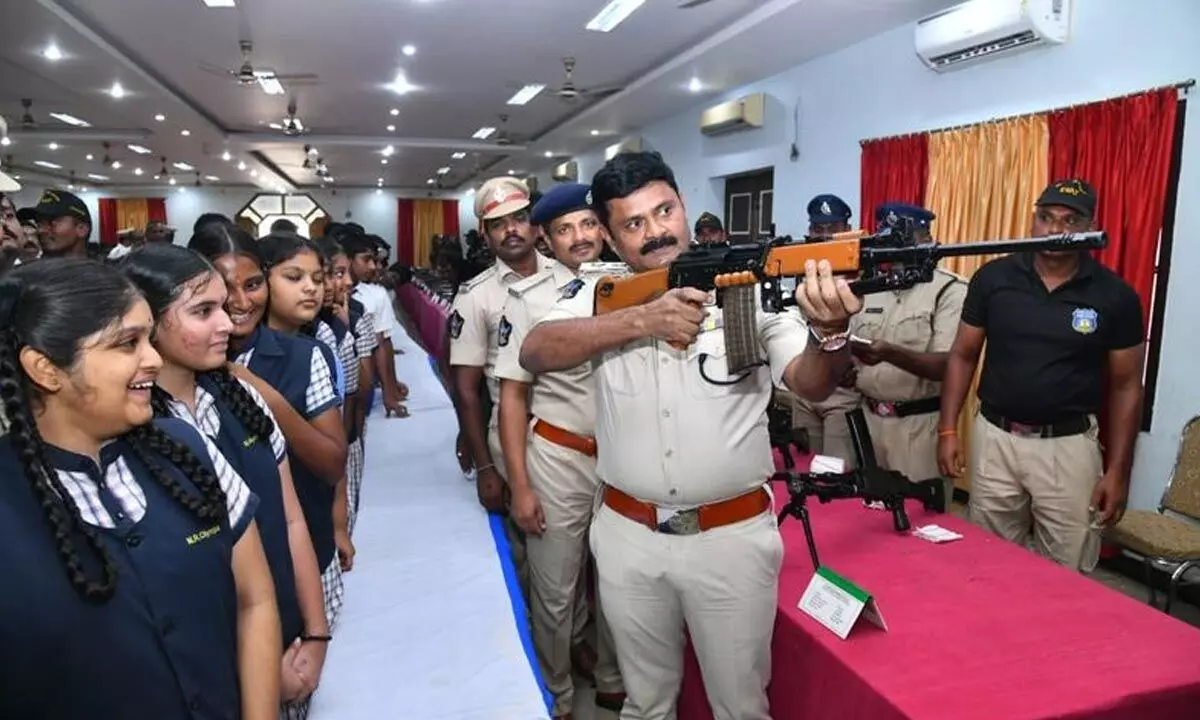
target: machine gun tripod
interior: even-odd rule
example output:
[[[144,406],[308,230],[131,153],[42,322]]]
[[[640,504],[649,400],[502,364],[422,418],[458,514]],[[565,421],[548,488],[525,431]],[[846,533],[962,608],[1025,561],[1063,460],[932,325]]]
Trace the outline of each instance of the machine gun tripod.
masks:
[[[878,466],[869,432],[862,410],[856,409],[847,413],[850,434],[858,464],[857,468],[848,472],[832,474],[780,472],[771,479],[786,481],[790,499],[779,515],[779,524],[789,517],[798,518],[802,523],[814,570],[821,568],[813,536],[807,501],[808,497],[814,497],[823,504],[837,499],[860,498],[867,502],[880,502],[892,513],[894,527],[897,532],[906,532],[912,527],[903,503],[910,498],[920,500],[926,509],[944,513],[945,505],[945,487],[940,477],[915,483],[896,471],[886,470]]]

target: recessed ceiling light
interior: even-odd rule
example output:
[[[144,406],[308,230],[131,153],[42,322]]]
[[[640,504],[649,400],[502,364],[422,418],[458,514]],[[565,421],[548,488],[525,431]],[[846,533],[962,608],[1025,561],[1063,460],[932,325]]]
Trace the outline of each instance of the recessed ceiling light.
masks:
[[[379,195],[382,194],[382,188],[378,188],[375,190],[375,194]]]
[[[466,152],[456,152],[451,154],[451,158],[456,160],[466,158]]]
[[[451,170],[451,168],[447,166],[438,169],[437,172],[438,175],[444,175],[448,174]]]
[[[133,173],[133,174],[137,176],[141,176],[142,175],[144,171],[139,167],[138,168],[134,168]]]
[[[158,180],[159,180],[161,176],[157,174],[153,176],[153,180],[157,181]]]
[[[508,170],[508,172],[509,175],[514,175],[516,174],[516,170],[512,169]]]
[[[84,193],[85,193],[89,192],[89,188],[85,186],[81,186],[79,189],[79,192]]]
[[[214,8],[228,8],[235,7],[235,0],[202,0],[207,7]]]
[[[542,92],[545,88],[545,84],[528,84],[523,87],[507,100],[507,104],[510,105],[522,106],[526,104]]]
[[[282,130],[283,126],[279,123],[278,123],[273,122],[268,124],[268,127],[275,130]]]
[[[431,185],[435,184],[435,180],[432,178],[430,178],[426,180],[427,185]]]
[[[406,56],[410,57],[416,54],[417,49],[414,45],[410,44],[405,44],[402,49],[402,53]]]
[[[398,95],[403,95],[415,89],[415,86],[409,83],[403,71],[398,71],[394,80],[387,87]]]
[[[0,146],[8,147],[12,144],[12,140],[7,136],[3,136],[5,137],[0,138]]]
[[[193,171],[194,167],[187,163],[183,162],[177,162],[173,164],[173,167],[182,171]]]
[[[384,182],[384,178],[380,177],[381,178],[377,178],[377,183],[381,184]]]
[[[600,135],[600,131],[596,129],[594,129],[589,133],[593,136],[598,136]]]
[[[122,85],[118,82],[114,82],[109,91],[109,94],[115,99],[120,99],[125,96],[126,92]]]
[[[205,176],[205,180],[211,182],[219,182],[220,178],[216,176],[208,175],[209,176]]]
[[[389,157],[393,155],[395,151],[394,146],[388,144],[380,153],[385,157]]]
[[[65,113],[49,113],[50,116],[64,123],[77,127],[90,127],[90,123],[86,121]]]
[[[225,151],[222,155],[222,160],[227,162],[231,160],[232,159],[232,155],[227,151]]]
[[[550,158],[554,157],[554,152],[548,150],[543,153],[546,158]]]
[[[61,169],[62,166],[54,163],[39,160],[34,162],[33,164],[46,168],[51,169]]]
[[[238,166],[237,166],[239,170],[243,170],[243,172],[246,168],[246,164],[243,162],[239,162]]]
[[[147,155],[152,153],[152,150],[143,146],[134,144],[127,145],[128,149],[138,154]]]
[[[54,151],[58,149],[59,145],[55,142],[51,142],[47,146],[49,150]]]
[[[86,155],[86,161],[90,161],[94,160],[94,155],[90,153]]]
[[[472,137],[476,139],[486,139],[496,132],[496,128],[492,127],[482,127],[474,133]]]
[[[594,17],[586,25],[586,30],[601,32],[609,32],[630,16],[635,11],[644,4],[646,0],[612,0]]]
[[[184,129],[185,130],[181,130],[180,135],[186,137],[191,135],[190,130]]]
[[[111,164],[111,168],[115,170],[120,169],[122,165],[120,161],[113,161]]]
[[[395,132],[396,128],[395,125],[387,125],[385,129],[389,132]]]
[[[177,182],[176,178],[172,177],[168,181],[170,185],[175,185],[178,183]]]
[[[380,160],[382,165],[387,165],[388,163],[388,162],[387,158],[384,158]]]
[[[390,115],[393,116],[397,116],[401,113],[400,112],[398,108],[392,108],[390,111]]]
[[[64,57],[59,47],[53,42],[49,42],[42,52],[42,56],[49,61],[56,61],[60,60]]]
[[[698,77],[693,77],[690,81],[687,87],[690,92],[696,93],[700,92],[703,88],[702,84]]]
[[[89,173],[87,176],[88,178],[99,181],[108,181],[110,178],[104,175],[96,174]]]
[[[251,170],[250,172],[250,176],[253,177],[257,177],[258,175],[257,170]]]
[[[155,121],[160,122],[161,122],[165,121],[166,117],[164,114],[159,113],[154,116]]]

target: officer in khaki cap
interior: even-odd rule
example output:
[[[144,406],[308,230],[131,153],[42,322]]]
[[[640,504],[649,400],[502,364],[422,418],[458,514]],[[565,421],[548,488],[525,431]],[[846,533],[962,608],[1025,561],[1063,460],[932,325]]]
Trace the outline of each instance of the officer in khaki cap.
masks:
[[[597,491],[594,382],[589,362],[567,370],[533,375],[519,365],[519,349],[525,336],[559,299],[572,297],[584,285],[580,275],[593,275],[600,270],[594,264],[609,237],[590,205],[590,186],[574,183],[555,186],[534,207],[532,221],[542,229],[557,262],[549,269],[511,285],[500,327],[496,374],[500,381],[501,438],[512,496],[512,516],[526,534],[533,637],[548,688],[555,696],[554,717],[568,717],[573,706],[572,649],[579,630],[580,608],[586,621],[586,606],[576,602],[582,595],[589,555],[585,542]],[[597,602],[598,656],[594,671],[597,705],[619,713],[625,695],[598,597]]]
[[[951,273],[937,268],[933,281],[907,289],[864,296],[864,310],[852,321],[852,352],[859,363],[856,386],[863,396],[865,415],[880,466],[900,472],[915,481],[938,477],[937,434],[941,384],[950,348],[956,333],[966,291],[965,281]],[[900,203],[885,203],[876,212],[877,229],[911,227],[913,242],[928,242],[933,213],[918,206]]]
[[[499,382],[494,373],[499,345],[499,328],[509,286],[553,265],[554,261],[540,255],[534,248],[535,233],[529,217],[530,192],[522,181],[507,176],[488,180],[475,195],[475,213],[480,221],[480,229],[496,258],[494,264],[462,286],[456,297],[448,323],[450,358],[460,428],[475,464],[479,500],[487,510],[499,512],[505,509],[504,465],[498,430]],[[509,530],[518,569],[524,582],[524,553],[520,536],[510,521]],[[485,380],[493,409],[490,418],[485,417],[479,389],[480,382]]]

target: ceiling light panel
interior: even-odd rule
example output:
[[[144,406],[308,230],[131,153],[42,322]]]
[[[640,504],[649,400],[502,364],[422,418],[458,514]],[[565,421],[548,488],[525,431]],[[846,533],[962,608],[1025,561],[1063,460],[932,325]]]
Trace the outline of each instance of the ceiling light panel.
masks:
[[[49,113],[50,116],[66,124],[78,127],[90,127],[91,125],[86,121],[65,113]]]
[[[33,164],[44,168],[53,169],[61,169],[63,166],[57,164],[45,161],[37,160]]]
[[[465,152],[456,152],[451,154],[451,158],[456,160],[463,159],[467,156]]]
[[[108,181],[110,178],[104,175],[90,173],[86,176],[90,179],[101,181]]]
[[[606,33],[611,31],[615,28],[645,3],[645,0],[612,0],[594,17],[585,26],[587,30]]]
[[[507,100],[507,105],[522,106],[528,103],[544,90],[546,86],[543,84],[527,84]]]
[[[260,77],[258,79],[261,88],[267,95],[281,95],[285,94],[285,89],[277,78],[273,76]]]
[[[196,168],[187,163],[181,162],[177,162],[172,165],[177,169],[183,171],[192,171]]]
[[[205,5],[210,8],[230,8],[235,7],[235,0],[202,0]]]
[[[60,48],[55,43],[49,42],[42,52],[42,56],[47,60],[54,62],[60,60],[64,57]]]
[[[138,154],[145,155],[152,154],[152,150],[143,146],[134,144],[127,145],[128,149]]]
[[[486,139],[496,132],[496,127],[482,127],[474,133],[472,137],[476,139]]]

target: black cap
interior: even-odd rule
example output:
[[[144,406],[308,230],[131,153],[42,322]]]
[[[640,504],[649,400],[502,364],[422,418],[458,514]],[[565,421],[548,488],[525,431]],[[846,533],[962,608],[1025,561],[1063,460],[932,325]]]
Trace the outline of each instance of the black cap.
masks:
[[[40,197],[36,205],[32,208],[22,209],[22,217],[51,220],[66,216],[70,216],[91,226],[92,220],[86,204],[77,196],[66,191],[55,189],[47,189]]]
[[[694,233],[699,234],[701,229],[711,229],[720,231],[724,230],[721,220],[716,216],[709,212],[704,212],[695,223],[694,229]]]
[[[582,183],[565,183],[554,186],[537,200],[532,199],[538,193],[531,193],[531,200],[533,207],[530,218],[531,222],[536,225],[545,225],[557,218],[576,211],[592,209],[590,186]]]
[[[1054,182],[1047,186],[1036,202],[1036,206],[1060,206],[1069,208],[1089,218],[1094,216],[1096,204],[1096,195],[1094,189],[1085,181],[1078,179],[1069,179]]]
[[[890,223],[899,218],[908,218],[919,227],[928,229],[931,222],[937,217],[934,213],[920,206],[907,203],[891,202],[880,205],[875,212],[875,219],[877,226],[882,226],[886,222]]]
[[[810,224],[824,224],[848,221],[853,214],[847,203],[837,196],[832,194],[821,194],[816,196],[808,203],[807,210]]]

